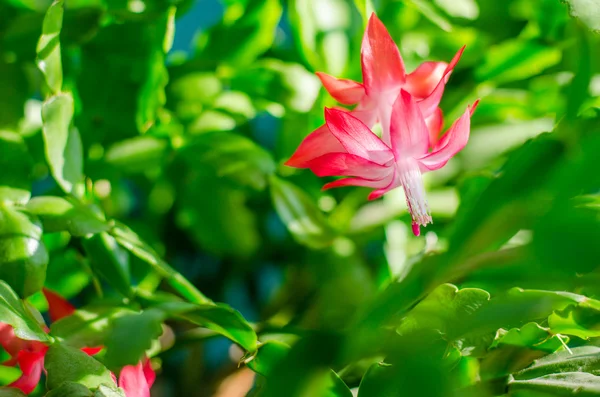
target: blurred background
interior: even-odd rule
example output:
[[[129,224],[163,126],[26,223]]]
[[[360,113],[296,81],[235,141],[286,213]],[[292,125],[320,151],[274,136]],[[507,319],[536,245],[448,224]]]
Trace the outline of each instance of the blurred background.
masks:
[[[597,294],[598,238],[598,110],[600,106],[600,39],[587,28],[600,28],[585,12],[575,19],[578,3],[555,0],[376,0],[372,2],[345,0],[66,0],[61,40],[64,84],[75,96],[75,125],[81,137],[85,197],[107,216],[131,227],[178,271],[210,298],[238,309],[264,338],[295,339],[311,331],[344,332],[376,297],[395,280],[412,280],[418,266],[417,296],[446,281],[498,294],[515,287],[578,291],[592,297]],[[400,48],[408,72],[425,60],[449,61],[462,45],[467,47],[449,82],[441,104],[447,128],[477,97],[482,100],[472,120],[471,138],[466,148],[442,169],[424,176],[434,222],[414,238],[401,188],[374,202],[367,202],[368,189],[350,187],[321,192],[325,179],[283,165],[305,136],[323,123],[323,108],[337,105],[322,88],[315,70],[361,82],[360,43],[370,10],[376,11]],[[0,136],[0,170],[30,181],[32,196],[61,194],[44,157],[41,108],[45,92],[35,66],[36,46],[48,0],[0,0],[0,131],[18,132],[25,148],[17,158],[6,134]],[[159,374],[152,396],[244,396],[253,386],[255,373],[237,366],[243,352],[228,340],[182,323],[170,324],[172,347],[154,359]],[[104,286],[105,298],[119,294],[88,270],[91,258],[78,240],[63,232],[43,235],[50,254],[46,285],[80,306],[96,298],[98,282]],[[129,254],[130,282],[139,290],[151,293],[166,288],[160,275]],[[358,364],[340,375],[350,388],[357,388],[361,378]],[[0,385],[10,382],[15,370],[0,366]],[[42,310],[45,303],[38,293],[29,299]],[[435,252],[438,263],[425,266],[421,262]]]

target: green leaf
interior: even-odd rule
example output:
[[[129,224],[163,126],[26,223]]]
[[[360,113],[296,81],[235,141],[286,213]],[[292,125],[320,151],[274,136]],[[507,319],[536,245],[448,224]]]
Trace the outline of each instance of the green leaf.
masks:
[[[91,208],[86,207],[72,200],[68,200],[60,197],[50,196],[38,196],[29,201],[26,206],[27,210],[41,219],[46,233],[50,233],[62,231],[67,231],[74,236],[83,236],[107,231],[110,227],[109,223],[98,217]]]
[[[36,319],[31,314],[16,294],[5,281],[0,280],[0,322],[8,324],[14,328],[15,335],[21,339],[28,340],[35,340],[47,343],[50,339]]]
[[[352,8],[348,2],[333,0],[291,0],[287,9],[295,42],[303,58],[313,71],[323,71],[337,76],[346,70],[349,54],[348,48],[351,44],[349,38],[352,33]],[[372,11],[371,0],[354,0],[363,18],[365,26]]]
[[[107,150],[105,157],[106,162],[116,167],[125,172],[129,172],[133,173],[151,170],[162,165],[167,153],[168,142],[162,139],[150,136],[142,136],[121,141],[114,144]]]
[[[83,188],[83,175],[82,171],[83,165],[82,145],[79,133],[71,124],[74,111],[73,96],[69,93],[64,93],[52,97],[45,101],[42,107],[43,131],[47,160],[53,176],[58,184],[64,191],[78,196],[82,194]]]
[[[118,243],[142,260],[152,266],[153,269],[162,276],[166,278],[170,285],[183,296],[191,302],[199,304],[211,303],[212,301],[205,296],[188,280],[172,268],[146,243],[133,231],[124,225],[117,223],[116,227],[111,230],[111,234],[114,236]]]
[[[483,290],[474,288],[466,288],[459,290],[456,286],[449,284],[444,284],[438,287],[423,300],[403,318],[397,332],[402,335],[421,330],[437,330],[445,334],[453,334],[454,326],[470,316],[489,301],[490,297],[489,293]]]
[[[217,332],[243,347],[247,352],[254,352],[257,348],[257,337],[255,331],[241,315],[239,312],[224,304],[218,304],[216,305],[207,305],[199,306],[193,310],[181,315],[181,317],[189,321]]]
[[[38,291],[43,287],[49,258],[48,253],[42,241],[42,227],[40,222],[32,216],[12,207],[7,207],[0,205],[0,279],[6,281],[21,297],[26,297]]]
[[[186,181],[181,191],[176,221],[178,226],[186,231],[203,249],[220,256],[230,255],[239,258],[247,258],[256,253],[260,246],[261,237],[256,220],[256,215],[248,206],[248,193],[242,188],[229,183],[217,175],[215,170],[208,166],[201,163],[196,163],[193,174]],[[241,181],[245,179],[243,171],[238,175],[231,175]],[[260,180],[252,182],[246,179],[245,182],[260,186]],[[188,155],[194,155],[191,150]],[[178,166],[175,171],[179,170]]]
[[[53,343],[46,353],[44,365],[47,372],[47,379],[46,386],[51,390],[61,387],[65,382],[73,382],[78,383],[92,389],[98,388],[102,384],[113,387],[114,383],[108,369],[102,365],[99,361],[76,348],[59,343]]]
[[[426,18],[443,30],[449,33],[453,29],[452,25],[430,2],[422,0],[408,0],[407,3],[415,8]]]
[[[32,160],[21,134],[5,131],[0,131],[0,169],[5,170],[10,170],[10,172],[0,172],[0,203],[6,202],[11,203],[25,204],[29,199],[31,195],[30,191],[31,189],[30,177],[32,165]]]
[[[245,93],[255,100],[261,98],[297,112],[306,113],[312,108],[317,98],[320,88],[319,79],[299,64],[283,62],[277,59],[263,59],[255,62],[252,66],[239,71],[231,80],[231,89]]]
[[[549,325],[553,332],[558,334],[573,335],[585,339],[592,337],[596,337],[600,336],[600,309],[599,305],[590,305],[588,300],[577,305],[569,306],[562,310],[557,311],[551,314],[548,319]]]
[[[290,347],[284,343],[274,340],[270,340],[261,345],[256,353],[247,364],[253,371],[261,375],[267,379],[267,390],[270,392],[276,389],[269,389],[269,385],[273,373],[290,351]],[[352,393],[348,387],[338,375],[332,369],[318,372],[307,381],[302,395],[320,397],[351,397]]]
[[[486,54],[484,62],[476,69],[475,75],[478,81],[487,81],[491,80],[497,83],[505,83],[527,79],[537,75],[546,69],[557,64],[561,61],[562,55],[561,51],[557,48],[536,43],[531,41],[517,40],[506,41],[491,48]]]
[[[51,325],[51,334],[55,337],[61,339],[65,343],[71,346],[79,348],[100,346],[104,345],[112,323],[116,319],[133,313],[131,310],[123,308],[91,305],[78,309],[71,315],[63,318],[55,322]]]
[[[71,382],[64,382],[61,386],[52,390],[44,396],[47,397],[92,397],[93,393],[85,386],[79,383]]]
[[[96,391],[93,396],[96,397],[126,397],[124,390],[120,388],[116,388],[110,387],[104,385],[100,385],[100,386]]]
[[[166,317],[166,315],[163,311],[155,309],[150,309],[139,313],[126,314],[113,320],[111,329],[107,335],[105,343],[106,353],[104,359],[105,364],[108,368],[115,369],[128,365],[134,365],[140,361],[143,357],[145,352],[151,348],[153,341],[159,338],[163,331],[162,324]]]
[[[248,367],[252,369],[255,372],[266,377],[271,373],[278,364],[289,352],[290,348],[287,344],[274,340],[269,340],[259,346],[258,350],[251,360],[247,362]]]
[[[596,375],[600,375],[600,348],[595,346],[581,346],[570,349],[572,351],[562,351],[551,354],[537,360],[530,366],[514,374],[514,378],[518,380],[532,379],[546,375],[571,372],[584,372]]]
[[[547,375],[537,378],[525,380],[513,380],[509,382],[509,397],[557,397],[578,395],[579,396],[600,396],[600,376],[596,376],[588,373],[580,372],[568,372],[564,373]]]
[[[234,12],[226,12],[224,21],[212,29],[200,39],[200,56],[212,62],[223,61],[238,67],[249,64],[272,46],[275,36],[276,29],[282,14],[282,6],[279,0],[248,0],[245,8],[241,14],[239,9]],[[229,17],[237,14],[239,18]],[[240,3],[235,5],[239,7]]]
[[[100,233],[84,239],[83,245],[91,261],[92,267],[94,271],[101,276],[116,290],[127,297],[132,296],[131,279],[128,253],[119,247],[115,238],[106,233]]]
[[[37,56],[36,61],[38,66],[41,71],[52,94],[58,93],[62,90],[63,76],[61,57],[60,34],[62,28],[64,8],[62,0],[55,0],[50,6],[47,11],[43,22],[42,33],[37,46]]]
[[[568,4],[571,16],[579,19],[590,29],[594,31],[600,31],[600,1],[596,0],[561,0]]]
[[[0,387],[0,397],[25,397],[26,395],[20,390],[15,388],[9,387]]]
[[[258,190],[264,189],[267,184],[267,178],[275,171],[275,165],[270,153],[246,137],[233,133],[220,132],[203,134],[195,138],[180,150],[181,155],[193,166],[199,163],[209,166],[216,171],[218,177],[227,177],[241,184],[246,185]]]
[[[336,236],[335,232],[330,225],[311,197],[299,188],[291,183],[273,176],[270,178],[271,186],[271,197],[276,210],[282,220],[290,232],[297,241],[312,248],[322,248],[331,244]]]

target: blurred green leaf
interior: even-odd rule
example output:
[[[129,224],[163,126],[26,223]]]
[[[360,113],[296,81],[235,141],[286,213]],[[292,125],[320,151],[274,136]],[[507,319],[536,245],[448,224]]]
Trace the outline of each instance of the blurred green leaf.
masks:
[[[5,281],[22,297],[26,297],[38,291],[43,287],[49,258],[48,253],[42,241],[42,227],[40,222],[34,217],[14,208],[0,205],[0,279]]]
[[[257,348],[257,337],[255,331],[241,315],[240,313],[228,306],[223,304],[205,305],[196,308],[181,315],[181,317],[189,321],[217,332],[243,347],[247,352],[254,352]]]
[[[55,322],[51,325],[51,334],[70,346],[79,348],[88,347],[95,347],[104,345],[107,335],[114,320],[120,317],[132,314],[131,310],[122,308],[97,305],[92,305],[78,309],[71,315],[63,318]]]
[[[227,19],[211,29],[208,34],[200,38],[199,52],[201,57],[212,62],[219,61],[224,61],[237,67],[249,64],[271,47],[275,38],[276,29],[282,14],[282,7],[279,0],[248,0],[243,13],[239,14],[239,18],[231,20]]]
[[[46,151],[46,157],[54,178],[61,188],[67,193],[81,196],[83,189],[83,152],[82,145],[78,130],[71,125],[74,112],[73,98],[70,93],[56,95],[45,101],[42,108],[43,128],[43,133]]]
[[[111,231],[117,242],[139,258],[150,265],[158,273],[166,278],[173,288],[175,289],[183,296],[191,302],[201,304],[211,303],[212,301],[205,296],[188,280],[169,266],[158,254],[133,231],[124,225],[118,224]]]
[[[257,352],[247,364],[253,371],[265,377],[269,375],[280,361],[288,354],[290,347],[284,343],[274,340],[270,340],[260,345]]]
[[[444,284],[438,287],[412,309],[407,316],[403,318],[401,323],[397,330],[399,334],[407,334],[421,330],[437,330],[445,334],[453,334],[452,330],[456,324],[460,323],[475,312],[489,301],[490,297],[489,293],[483,290],[474,288],[464,288],[459,290],[456,286],[449,284]]]
[[[432,3],[427,1],[421,0],[407,0],[407,4],[411,5],[416,9],[426,18],[436,25],[441,29],[447,32],[451,32],[453,28],[451,23],[440,13]]]
[[[128,253],[119,247],[115,238],[106,233],[100,233],[84,239],[83,245],[90,259],[94,271],[101,276],[117,291],[127,297],[132,296],[131,280]]]
[[[491,48],[487,53],[483,63],[476,70],[475,75],[478,81],[493,81],[499,84],[527,79],[539,74],[546,69],[557,64],[561,61],[562,55],[560,49],[530,41],[520,40],[510,40],[497,45]]]
[[[576,305],[568,307],[562,310],[554,312],[548,319],[549,326],[554,333],[577,336],[584,339],[600,336],[600,305],[598,301],[594,300],[585,300]]]
[[[261,237],[257,228],[256,216],[248,207],[246,203],[248,198],[246,192],[239,188],[226,183],[212,170],[206,170],[206,166],[202,167],[197,162],[195,174],[187,180],[181,194],[177,216],[178,225],[183,229],[206,250],[217,255],[224,255],[228,253],[239,258],[248,257],[255,253],[259,246]],[[249,141],[239,139],[238,143],[250,142],[250,153],[267,166],[271,159],[261,154],[262,150]],[[262,181],[251,181],[244,175],[244,171],[239,171],[239,175],[231,175],[236,179],[259,186]],[[232,167],[239,163],[235,157],[227,157],[227,153],[218,153],[214,161],[233,160]],[[193,155],[194,151],[189,151],[188,155]],[[204,150],[208,157],[212,154]],[[259,177],[266,178],[265,174]],[[254,174],[261,171],[257,169]]]
[[[600,31],[600,2],[597,0],[560,0],[568,4],[571,16],[578,18],[590,29],[594,31]]]
[[[108,149],[105,155],[106,162],[125,172],[141,172],[153,169],[162,166],[168,147],[168,142],[162,139],[150,136],[142,136],[121,141],[114,144]]]
[[[24,204],[29,200],[31,193],[30,175],[32,166],[32,160],[22,137],[16,133],[5,131],[0,131],[0,169],[8,171],[0,173],[0,203],[5,202],[12,202]]]
[[[106,353],[104,360],[107,367],[111,369],[116,369],[128,365],[136,365],[143,357],[145,351],[150,349],[152,345],[152,341],[157,339],[163,332],[162,324],[166,316],[164,312],[156,309],[149,309],[139,313],[125,314],[113,320],[110,330],[105,341]]]
[[[21,390],[14,388],[10,387],[0,387],[0,397],[22,397],[26,396]]]
[[[352,15],[352,9],[348,2],[336,0],[290,0],[288,12],[294,38],[303,58],[313,71],[321,71],[336,75],[341,73],[345,70],[349,54],[348,49]],[[362,0],[355,3],[366,24],[370,14],[367,8],[372,9],[371,1]]]
[[[64,11],[63,0],[55,0],[48,9],[45,16],[42,29],[42,33],[37,46],[37,56],[36,61],[38,66],[41,71],[52,94],[56,94],[61,91],[63,82],[63,75],[61,57],[60,34],[62,28]]]
[[[319,79],[298,64],[288,63],[275,59],[263,59],[240,71],[231,79],[231,89],[244,92],[255,100],[262,98],[301,113],[308,112],[316,101],[320,87]]]
[[[93,396],[96,397],[126,397],[124,390],[120,388],[113,387],[109,387],[104,385],[100,385],[98,389],[95,392]]]
[[[518,380],[531,379],[537,378],[545,375],[569,372],[584,372],[596,375],[600,375],[600,348],[593,346],[583,346],[573,348],[569,351],[562,351],[551,354],[537,360],[530,366],[514,374],[514,378]]]
[[[276,210],[290,232],[297,241],[312,248],[322,248],[330,245],[336,236],[335,232],[330,225],[311,197],[299,188],[291,183],[273,176],[270,178],[271,186],[271,197]]]
[[[98,387],[102,384],[110,386],[114,384],[109,370],[98,361],[80,350],[60,343],[55,343],[50,346],[45,356],[44,366],[47,372],[47,377],[46,386],[51,390],[61,387],[66,382],[73,382],[81,384],[89,388],[94,389]]]
[[[558,374],[551,374],[536,378],[525,380],[513,380],[509,382],[509,396],[514,397],[554,397],[578,395],[585,396],[600,396],[600,376],[596,376],[585,372],[566,372]]]
[[[45,397],[92,397],[93,393],[85,386],[79,383],[73,382],[63,382],[60,387],[54,389],[47,393]]]
[[[26,207],[27,211],[39,217],[43,224],[45,233],[50,233],[62,231],[67,231],[74,236],[83,236],[103,232],[108,230],[110,226],[107,222],[99,218],[91,209],[63,198],[54,196],[38,196],[29,201]]]
[[[0,322],[8,324],[14,328],[14,332],[17,337],[26,340],[35,340],[45,342],[49,341],[50,339],[36,319],[31,314],[23,303],[16,294],[5,281],[0,280]]]
[[[264,189],[267,184],[267,178],[275,171],[275,165],[270,153],[246,137],[233,133],[217,132],[203,134],[195,138],[180,150],[181,155],[193,166],[199,164],[208,165],[215,170],[218,177],[226,176],[241,184],[246,185],[258,190]]]

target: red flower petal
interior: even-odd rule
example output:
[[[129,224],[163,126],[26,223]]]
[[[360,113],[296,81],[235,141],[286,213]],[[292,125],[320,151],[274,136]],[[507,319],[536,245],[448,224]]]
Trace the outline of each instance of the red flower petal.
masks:
[[[357,103],[364,97],[365,93],[364,86],[360,83],[346,79],[338,79],[325,73],[317,72],[316,74],[320,79],[324,87],[335,100],[343,104],[350,105]]]
[[[443,113],[441,109],[437,108],[432,115],[428,117],[425,121],[429,130],[429,144],[430,148],[434,148],[438,142],[441,131],[443,127]]]
[[[389,147],[382,142],[365,124],[350,113],[345,112],[334,109],[329,109],[325,108],[325,114],[326,124],[331,132],[339,141],[349,154],[353,154],[380,164],[384,164],[394,158]]]
[[[416,102],[408,92],[401,90],[400,94],[393,105],[390,132],[392,147],[397,160],[407,156],[412,157],[426,154],[429,146],[429,130]]]
[[[425,98],[431,94],[442,78],[448,65],[446,62],[424,62],[411,73],[407,75],[405,84],[403,88],[416,98],[421,99]]]
[[[329,153],[311,161],[310,168],[318,177],[335,176],[356,176],[362,178],[373,180],[384,178],[390,171],[390,167],[383,166],[363,158],[359,156],[346,153]]]
[[[332,153],[341,152],[346,153],[346,150],[330,131],[326,125],[323,125],[306,137],[302,142],[295,152],[285,164],[285,165],[298,168],[308,168],[310,161],[327,153]]]
[[[119,378],[119,386],[124,390],[127,397],[150,397],[150,386],[144,372],[141,360],[136,366],[131,365],[125,366],[121,371]]]
[[[464,148],[468,141],[470,132],[470,119],[472,114],[480,101],[476,101],[471,107],[468,107],[460,118],[456,120],[439,142],[436,150],[419,159],[421,166],[425,168],[423,171],[429,171],[436,170],[444,166],[450,158]]]
[[[9,387],[15,387],[27,394],[31,393],[36,387],[39,382],[43,368],[45,351],[43,353],[37,352],[20,351],[18,357],[19,365],[23,373],[19,379],[9,385]]]
[[[444,91],[445,85],[448,79],[450,74],[458,62],[464,51],[465,47],[464,45],[455,55],[444,71],[442,78],[438,82],[435,88],[431,93],[431,94],[419,102],[419,106],[423,115],[427,117],[432,114],[439,105],[441,99]]]
[[[44,287],[43,292],[48,302],[50,319],[54,322],[64,317],[67,317],[75,312],[75,307],[71,305],[68,301],[56,293],[45,288]]]
[[[383,24],[373,12],[370,18],[367,27],[366,32],[363,38],[361,50],[361,58],[363,77],[363,83],[368,94],[374,90],[378,91],[399,86],[405,81],[405,68],[399,50]]]

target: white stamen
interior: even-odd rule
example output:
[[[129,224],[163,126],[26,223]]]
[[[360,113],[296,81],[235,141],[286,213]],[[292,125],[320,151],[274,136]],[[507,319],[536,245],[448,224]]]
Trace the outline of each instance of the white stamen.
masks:
[[[417,163],[412,159],[410,159],[397,163],[401,185],[403,186],[406,198],[408,208],[414,223],[420,226],[424,226],[433,222],[429,211],[428,204],[426,199],[422,176]]]

